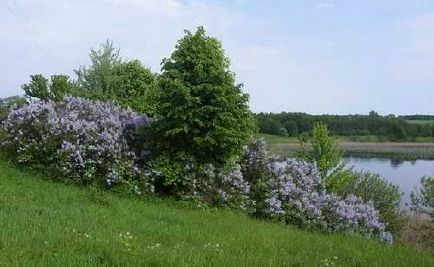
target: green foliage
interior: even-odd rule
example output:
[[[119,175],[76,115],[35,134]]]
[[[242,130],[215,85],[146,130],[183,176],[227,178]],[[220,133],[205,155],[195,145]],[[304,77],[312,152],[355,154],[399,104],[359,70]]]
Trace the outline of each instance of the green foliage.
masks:
[[[88,67],[82,65],[78,70],[74,70],[78,77],[77,84],[86,94],[92,96],[92,98],[103,100],[110,96],[110,93],[112,89],[114,67],[121,63],[120,50],[114,47],[113,42],[106,40],[105,44],[102,44],[98,50],[92,49],[89,55],[92,64]]]
[[[66,95],[72,95],[77,93],[75,85],[70,81],[69,76],[63,75],[52,75],[49,80],[40,74],[36,75],[30,75],[31,79],[30,83],[21,85],[26,97],[31,98],[35,98],[46,101],[51,100],[57,101],[61,99]]]
[[[279,122],[274,120],[268,119],[263,122],[261,126],[264,133],[265,131],[266,133],[280,136],[288,136],[288,132],[286,128]]]
[[[412,206],[412,210],[430,215],[433,220],[434,218],[434,177],[423,177],[421,180],[421,188],[412,192],[411,197]]]
[[[77,83],[80,89],[80,95],[84,97],[105,101],[113,101],[125,107],[129,107],[135,111],[149,115],[154,115],[156,110],[157,78],[150,70],[142,65],[139,60],[122,61],[119,49],[114,48],[113,42],[107,40],[106,43],[102,44],[98,50],[92,49],[89,55],[91,62],[89,67],[82,66],[75,71],[78,77]]]
[[[339,146],[337,138],[330,136],[327,126],[323,123],[317,123],[314,127],[312,132],[311,143],[312,149],[309,148],[307,143],[309,136],[306,132],[299,135],[299,148],[295,155],[298,158],[305,161],[316,163],[321,175],[325,181],[325,185],[326,189],[334,193],[346,184],[348,176],[345,169],[345,165],[342,159],[343,153],[342,149]]]
[[[314,128],[312,135],[312,151],[308,151],[302,140],[298,156],[306,160],[311,161],[316,163],[325,181],[326,189],[342,197],[346,197],[352,195],[362,198],[364,202],[371,201],[374,203],[374,207],[380,212],[380,218],[387,223],[387,230],[395,234],[399,233],[402,226],[402,217],[399,211],[399,205],[401,193],[398,187],[388,182],[376,174],[367,172],[361,173],[354,172],[350,169],[345,169],[345,165],[342,159],[342,151],[337,142],[336,138],[330,136],[326,125],[322,123],[318,123]]]
[[[362,198],[365,202],[372,201],[375,207],[380,213],[380,217],[382,221],[387,222],[386,230],[392,232],[394,235],[399,234],[403,224],[403,217],[399,209],[399,205],[402,194],[398,186],[389,182],[377,174],[369,172],[358,172],[346,171],[341,174],[345,176],[344,181],[346,181],[345,185],[338,189],[337,193],[342,196],[347,196],[351,194]]]
[[[110,84],[110,94],[111,98],[123,106],[128,107],[143,114],[152,115],[156,112],[156,107],[157,81],[156,75],[151,72],[150,69],[146,68],[137,60],[132,60],[130,61],[120,63],[113,68],[113,78]]]
[[[320,171],[323,175],[327,176],[337,167],[342,163],[342,151],[339,146],[336,138],[330,136],[326,125],[322,123],[318,123],[313,127],[312,138],[312,146],[313,150],[312,153],[313,159],[317,164]]]
[[[207,36],[203,28],[199,27],[195,33],[187,31],[184,37],[178,41],[176,48],[171,57],[163,60],[162,73],[159,79],[160,92],[158,96],[158,107],[157,112],[159,119],[152,125],[158,151],[163,151],[169,154],[186,154],[192,157],[200,163],[212,163],[218,165],[223,165],[239,154],[243,145],[251,135],[253,127],[253,121],[248,105],[248,95],[242,92],[242,84],[235,84],[235,76],[229,69],[229,59],[225,56],[220,42],[215,38]]]
[[[189,177],[187,177],[186,164],[188,160],[185,156],[179,155],[176,157],[168,157],[164,155],[160,155],[152,160],[153,161],[149,164],[153,170],[156,174],[154,179],[154,183],[155,187],[154,190],[157,194],[161,195],[165,195],[180,196],[187,193],[188,187],[191,181],[189,181]]]
[[[258,127],[261,133],[278,135],[277,131],[281,125],[286,129],[289,136],[296,136],[300,133],[305,132],[311,132],[316,123],[320,122],[324,123],[328,126],[331,133],[340,136],[366,136],[373,135],[378,136],[384,141],[412,141],[415,137],[430,136],[434,136],[434,124],[424,123],[420,123],[416,124],[406,121],[407,117],[397,117],[393,115],[382,116],[375,112],[370,112],[370,115],[311,115],[303,113],[292,113],[283,112],[279,113],[259,113],[255,116],[257,121]],[[421,118],[430,118],[428,115]]]

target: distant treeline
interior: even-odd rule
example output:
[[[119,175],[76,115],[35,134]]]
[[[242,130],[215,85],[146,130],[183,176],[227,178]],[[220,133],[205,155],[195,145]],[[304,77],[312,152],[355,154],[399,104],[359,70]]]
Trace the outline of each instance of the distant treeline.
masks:
[[[401,118],[405,120],[419,120],[430,121],[434,121],[434,115],[405,115],[403,116],[399,116],[399,118]]]
[[[294,136],[305,135],[310,133],[316,123],[321,122],[327,124],[330,130],[334,135],[343,136],[360,136],[375,135],[387,140],[396,141],[401,141],[410,140],[420,136],[434,136],[434,124],[413,124],[409,123],[402,117],[397,117],[393,115],[383,116],[379,115],[375,112],[372,112],[368,115],[311,115],[304,113],[291,113],[283,112],[281,113],[260,113],[256,114],[259,131],[266,134],[271,134],[283,136]],[[419,117],[424,115],[415,115]]]

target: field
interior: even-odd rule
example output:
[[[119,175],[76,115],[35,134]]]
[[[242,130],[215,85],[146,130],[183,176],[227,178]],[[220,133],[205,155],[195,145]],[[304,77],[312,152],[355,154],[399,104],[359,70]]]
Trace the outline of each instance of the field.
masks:
[[[434,124],[434,120],[405,120],[409,123],[414,124]]]
[[[405,160],[428,159],[434,159],[434,138],[430,137],[426,138],[419,138],[418,142],[383,142],[373,141],[374,137],[368,137],[366,139],[371,141],[352,141],[347,137],[339,137],[339,142],[345,153],[345,155],[352,156],[379,157],[385,157]],[[299,147],[298,139],[294,137],[284,137],[262,134],[259,137],[263,137],[267,142],[271,151],[276,154],[285,156],[294,153]]]
[[[279,223],[264,222],[223,210],[200,208],[170,200],[141,199],[87,189],[45,180],[39,175],[13,167],[8,163],[0,161],[0,228],[0,266],[332,266],[434,266],[434,254],[397,246],[393,247],[354,237],[319,234],[296,229]]]

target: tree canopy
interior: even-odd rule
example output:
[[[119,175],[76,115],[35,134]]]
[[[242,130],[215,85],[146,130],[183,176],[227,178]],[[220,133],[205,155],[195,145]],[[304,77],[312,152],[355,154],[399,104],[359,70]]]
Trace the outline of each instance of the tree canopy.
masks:
[[[158,147],[164,151],[171,153],[184,153],[194,157],[197,161],[208,163],[223,164],[239,153],[242,147],[251,135],[253,124],[251,113],[248,104],[248,95],[242,92],[243,85],[235,83],[235,74],[229,70],[230,64],[229,60],[225,55],[220,41],[215,38],[207,36],[204,28],[199,27],[195,33],[185,30],[185,36],[179,40],[174,51],[170,57],[163,60],[162,67],[162,73],[159,78],[160,93],[158,97],[158,106],[157,113],[161,118],[154,123],[154,132],[159,140]]]

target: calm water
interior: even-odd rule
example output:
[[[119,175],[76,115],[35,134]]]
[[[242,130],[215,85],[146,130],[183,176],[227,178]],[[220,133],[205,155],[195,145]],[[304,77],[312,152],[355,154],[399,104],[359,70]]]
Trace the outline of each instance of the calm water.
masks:
[[[369,171],[380,174],[383,177],[389,181],[399,186],[404,195],[402,197],[401,206],[404,207],[406,203],[410,203],[410,194],[413,189],[420,186],[420,177],[427,176],[434,177],[434,160],[399,161],[390,159],[376,158],[365,158],[349,157],[346,158],[347,166],[354,166],[354,170],[359,171]]]

